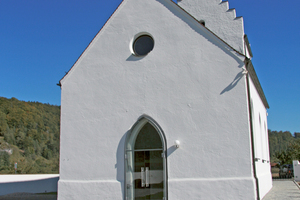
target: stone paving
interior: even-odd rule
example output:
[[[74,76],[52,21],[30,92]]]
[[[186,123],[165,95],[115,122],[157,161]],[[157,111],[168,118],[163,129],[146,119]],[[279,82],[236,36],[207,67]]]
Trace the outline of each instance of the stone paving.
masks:
[[[293,180],[273,180],[273,187],[269,193],[262,199],[265,200],[299,200],[300,198],[300,191],[299,187],[297,187],[296,183],[293,182]]]

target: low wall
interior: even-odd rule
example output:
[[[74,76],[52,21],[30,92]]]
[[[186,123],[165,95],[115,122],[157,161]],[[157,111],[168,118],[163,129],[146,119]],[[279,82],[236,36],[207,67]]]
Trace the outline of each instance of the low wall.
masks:
[[[293,160],[293,164],[294,178],[295,181],[300,181],[300,164],[298,160]]]
[[[0,175],[0,195],[4,195],[18,192],[37,193],[53,192],[57,192],[57,185],[59,178],[59,174],[44,174],[42,175]]]

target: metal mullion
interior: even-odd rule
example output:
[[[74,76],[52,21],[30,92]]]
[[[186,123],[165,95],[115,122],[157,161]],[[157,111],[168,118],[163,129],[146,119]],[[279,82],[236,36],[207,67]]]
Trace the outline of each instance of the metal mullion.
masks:
[[[163,151],[163,149],[140,149],[136,150],[132,150],[136,152],[137,151]],[[131,150],[126,150],[129,151],[133,151]]]

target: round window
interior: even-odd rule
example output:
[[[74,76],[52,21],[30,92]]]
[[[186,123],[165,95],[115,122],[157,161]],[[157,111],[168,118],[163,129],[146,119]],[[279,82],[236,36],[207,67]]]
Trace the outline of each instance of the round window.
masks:
[[[154,45],[154,41],[152,37],[148,35],[142,35],[135,39],[135,40],[133,44],[133,50],[135,55],[140,56],[144,56],[148,54],[153,49]]]

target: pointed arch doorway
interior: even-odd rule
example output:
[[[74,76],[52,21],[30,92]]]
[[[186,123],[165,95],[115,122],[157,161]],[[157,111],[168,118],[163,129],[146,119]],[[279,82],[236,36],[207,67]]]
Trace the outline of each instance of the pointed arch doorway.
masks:
[[[143,200],[148,199],[163,200],[167,200],[167,188],[166,181],[167,177],[166,156],[166,141],[162,130],[156,122],[151,118],[147,116],[143,116],[137,121],[131,129],[126,138],[125,149],[125,200]]]

